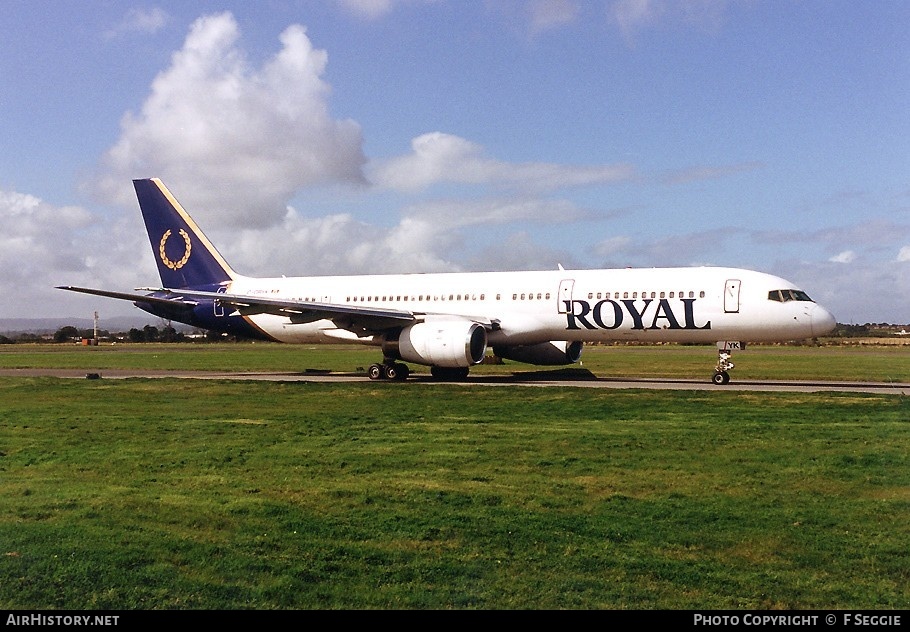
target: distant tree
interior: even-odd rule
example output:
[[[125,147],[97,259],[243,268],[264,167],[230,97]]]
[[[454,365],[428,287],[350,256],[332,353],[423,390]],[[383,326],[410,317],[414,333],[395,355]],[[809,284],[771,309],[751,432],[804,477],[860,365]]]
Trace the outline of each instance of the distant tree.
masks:
[[[0,335],[0,344],[14,344],[15,341],[3,335]]]
[[[143,328],[144,340],[146,342],[155,342],[159,341],[160,337],[158,328],[151,325],[147,325]]]
[[[57,330],[54,335],[54,342],[60,343],[72,341],[79,336],[79,332],[74,326],[64,326]]]
[[[144,335],[142,331],[136,328],[131,328],[128,332],[127,337],[130,342],[144,342]]]
[[[161,331],[160,341],[170,343],[176,342],[180,342],[184,340],[184,334],[180,332],[177,332],[175,328],[169,325]]]

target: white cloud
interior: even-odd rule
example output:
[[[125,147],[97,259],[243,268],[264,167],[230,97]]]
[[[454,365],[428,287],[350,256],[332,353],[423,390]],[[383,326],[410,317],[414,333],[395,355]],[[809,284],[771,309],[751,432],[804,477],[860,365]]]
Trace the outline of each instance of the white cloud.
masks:
[[[856,253],[851,250],[846,250],[830,258],[829,257],[829,261],[835,263],[851,263],[856,260]]]
[[[339,4],[353,14],[369,19],[375,19],[387,14],[392,10],[393,4],[393,0],[338,0]]]
[[[507,163],[485,157],[481,146],[454,135],[434,131],[412,139],[412,153],[407,155],[371,165],[371,179],[380,186],[401,191],[415,191],[440,183],[483,184],[515,188],[530,191],[544,191],[573,186],[614,183],[630,179],[634,176],[634,169],[627,165],[570,166],[547,163]]]
[[[105,36],[111,39],[127,35],[133,33],[143,33],[152,34],[158,31],[167,25],[170,19],[169,15],[162,9],[157,7],[147,9],[130,9],[121,22],[107,32]]]
[[[0,221],[5,227],[0,236],[0,295],[7,298],[0,310],[0,317],[7,318],[43,317],[61,313],[72,314],[77,309],[84,309],[85,302],[53,288],[58,285],[84,285],[101,282],[107,287],[129,288],[135,281],[134,274],[143,268],[142,263],[152,261],[150,249],[138,216],[130,227],[115,223],[103,223],[88,211],[78,206],[54,206],[32,195],[0,190]],[[134,261],[143,241],[148,254],[143,261]],[[65,306],[73,306],[72,310],[64,312]]]
[[[442,272],[476,269],[512,269],[497,267],[506,262],[517,265],[517,269],[530,269],[538,261],[554,267],[555,256],[545,256],[541,247],[519,248],[505,257],[502,244],[486,248],[483,255],[468,263],[468,250],[475,245],[478,227],[507,226],[518,224],[560,222],[582,216],[583,212],[564,200],[497,200],[429,202],[409,207],[396,226],[382,227],[361,221],[348,214],[338,214],[317,218],[305,217],[291,207],[280,224],[263,229],[247,229],[240,231],[221,231],[213,241],[238,273],[259,276]],[[564,253],[559,259],[565,261],[569,259]]]
[[[281,224],[262,230],[246,230],[232,237],[233,244],[219,250],[229,253],[228,260],[241,274],[254,270],[258,276],[336,275],[366,273],[393,273],[443,271],[453,271],[458,268],[436,254],[460,243],[459,235],[431,222],[413,218],[405,218],[396,227],[382,228],[364,223],[347,214],[340,214],[317,218],[301,217],[292,208]],[[272,244],[272,248],[264,248],[262,244]]]
[[[47,283],[50,278],[48,270],[77,270],[81,268],[84,255],[75,245],[71,237],[72,233],[87,228],[92,222],[92,218],[88,212],[78,207],[54,207],[33,196],[14,192],[0,191],[0,219],[5,227],[0,237],[0,269],[2,273],[0,280],[0,295],[20,297],[24,289]]]
[[[140,113],[123,116],[120,140],[103,156],[104,171],[97,182],[108,199],[132,205],[131,178],[159,176],[181,194],[184,204],[203,217],[216,211],[224,224],[266,226],[280,222],[290,197],[302,186],[326,183],[366,184],[361,171],[364,161],[360,126],[351,120],[333,121],[326,105],[330,87],[321,79],[328,59],[325,51],[314,49],[302,26],[292,25],[279,36],[283,48],[260,68],[252,68],[238,45],[239,27],[230,13],[201,17],[192,26],[182,49],[172,55],[171,66],[157,76]]]
[[[898,262],[905,262],[910,261],[910,246],[903,246],[899,251],[896,260]]]
[[[381,18],[389,14],[398,6],[410,4],[423,4],[435,2],[437,0],[336,0],[339,4],[350,13],[364,19],[373,20]]]
[[[555,270],[560,263],[567,269],[578,268],[578,262],[572,253],[553,249],[546,245],[536,242],[531,235],[524,231],[520,231],[509,235],[500,242],[485,248],[480,254],[474,268],[480,270]]]
[[[529,222],[548,223],[572,222],[586,216],[585,212],[564,200],[549,200],[537,198],[488,198],[479,200],[452,200],[429,202],[406,209],[406,215],[413,220],[419,218],[425,221],[431,221],[434,225],[446,230],[461,227]]]
[[[637,33],[647,28],[666,22],[676,23],[682,21],[701,28],[716,29],[721,22],[729,4],[729,0],[617,0],[608,8],[611,19],[616,22],[624,36],[631,41]]]
[[[628,36],[638,29],[654,21],[662,10],[662,4],[657,0],[617,0],[611,7],[611,16],[618,24],[622,32]]]
[[[577,2],[573,0],[531,0],[528,6],[532,34],[538,34],[573,22],[577,19],[579,12],[579,7]]]
[[[615,236],[602,240],[594,246],[593,251],[599,257],[610,259],[619,256],[623,256],[629,252],[632,245],[632,240],[627,236]]]

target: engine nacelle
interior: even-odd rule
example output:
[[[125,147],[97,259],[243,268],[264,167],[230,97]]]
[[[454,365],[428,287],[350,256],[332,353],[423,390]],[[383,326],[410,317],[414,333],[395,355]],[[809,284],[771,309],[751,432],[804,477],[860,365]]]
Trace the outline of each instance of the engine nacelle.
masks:
[[[566,341],[550,341],[533,345],[529,345],[494,347],[493,352],[497,357],[535,365],[565,365],[577,363],[580,358],[583,345],[581,341],[570,342]]]
[[[483,361],[487,345],[487,336],[485,328],[476,322],[460,320],[435,320],[418,323],[404,328],[396,338],[386,340],[382,346],[384,355],[423,365],[445,367],[467,367],[478,364]]]

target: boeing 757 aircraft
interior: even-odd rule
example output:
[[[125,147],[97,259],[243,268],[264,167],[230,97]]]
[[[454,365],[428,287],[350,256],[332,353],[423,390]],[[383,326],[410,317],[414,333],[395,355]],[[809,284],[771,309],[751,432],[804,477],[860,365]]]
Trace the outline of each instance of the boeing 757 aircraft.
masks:
[[[750,270],[715,267],[577,270],[459,273],[260,278],[237,275],[163,183],[155,178],[133,181],[161,279],[161,287],[122,292],[66,286],[61,289],[133,301],[137,307],[162,318],[243,337],[288,343],[325,343],[356,342],[379,347],[383,359],[367,370],[371,379],[406,379],[410,370],[402,361],[431,367],[432,376],[442,379],[461,379],[484,358],[488,349],[501,358],[537,365],[567,365],[579,361],[584,343],[620,341],[694,343],[717,343],[718,357],[712,380],[715,384],[728,384],[731,352],[750,342],[779,342],[823,336],[835,327],[835,317],[783,278]]]

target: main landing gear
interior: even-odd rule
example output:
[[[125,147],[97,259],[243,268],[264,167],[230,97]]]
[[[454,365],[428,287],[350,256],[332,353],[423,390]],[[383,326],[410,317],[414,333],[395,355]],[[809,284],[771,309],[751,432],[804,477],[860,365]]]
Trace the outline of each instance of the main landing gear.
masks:
[[[402,381],[407,379],[410,373],[408,366],[402,363],[387,359],[380,363],[373,364],[368,368],[367,373],[368,377],[372,380],[387,380]],[[444,381],[460,381],[466,379],[469,373],[469,367],[445,367],[433,366],[430,370],[432,377],[437,380]]]
[[[369,367],[367,372],[368,376],[371,380],[378,380],[383,379],[401,381],[407,379],[409,372],[408,366],[404,364],[392,361],[374,364]]]
[[[734,368],[734,363],[730,360],[731,354],[729,350],[721,349],[718,353],[718,359],[712,379],[712,382],[717,385],[725,385],[729,383],[730,377],[728,372]]]

